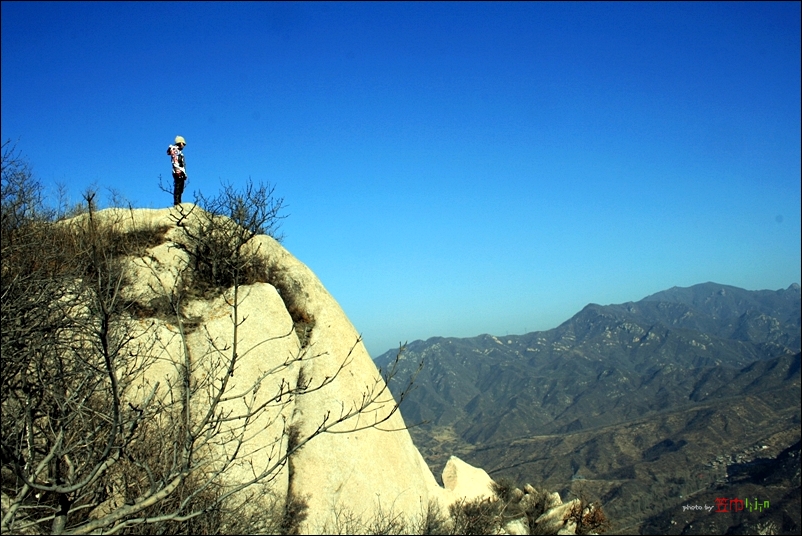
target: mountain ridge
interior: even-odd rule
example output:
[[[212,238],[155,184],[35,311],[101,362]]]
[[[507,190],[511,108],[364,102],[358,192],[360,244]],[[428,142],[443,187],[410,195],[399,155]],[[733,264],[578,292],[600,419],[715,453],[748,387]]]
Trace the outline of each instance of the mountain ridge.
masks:
[[[800,288],[796,283],[778,291],[751,291],[714,283],[705,283],[686,288],[675,287],[635,302],[607,305],[590,304],[552,330],[502,336],[484,334],[469,338],[436,337],[406,344],[399,379],[424,362],[415,382],[417,387],[400,406],[407,423],[424,423],[411,429],[414,441],[434,469],[444,462],[440,452],[452,452],[495,475],[537,482],[570,494],[579,483],[593,489],[620,530],[637,531],[669,518],[683,497],[699,490],[730,485],[717,456],[736,457],[742,462],[759,453],[775,456],[800,439]],[[387,353],[375,359],[382,367]]]
[[[502,337],[485,334],[464,339],[436,337],[407,344],[403,362],[410,363],[437,357],[418,377],[418,390],[427,392],[425,397],[413,395],[403,403],[404,416],[414,422],[426,420],[436,424],[455,417],[454,406],[463,407],[474,423],[467,422],[466,415],[462,416],[461,433],[483,427],[482,399],[504,397],[513,392],[519,393],[510,397],[511,410],[524,413],[517,419],[531,434],[548,433],[558,429],[547,425],[559,416],[566,417],[577,396],[587,396],[576,389],[573,381],[580,375],[606,393],[607,399],[620,397],[651,385],[665,389],[659,380],[667,380],[674,371],[680,383],[682,371],[721,366],[738,370],[754,362],[799,352],[799,301],[788,300],[786,292],[798,296],[800,290],[792,286],[780,293],[778,316],[750,315],[750,307],[732,311],[726,318],[742,318],[738,329],[717,327],[707,320],[708,312],[721,309],[721,300],[708,301],[707,310],[698,306],[690,309],[684,304],[649,300],[604,306],[589,304],[570,319],[552,330]],[[744,296],[751,291],[720,285],[711,296],[716,297],[737,292]],[[705,331],[709,326],[713,331],[744,334],[746,340],[720,337]],[[601,407],[581,410],[601,414],[616,402],[608,400]],[[374,359],[380,367],[396,355],[392,351]],[[650,406],[640,407],[635,404],[633,411],[639,414],[655,409]],[[511,417],[504,412],[489,429],[497,428],[501,421]],[[546,410],[546,415],[535,415],[524,406]],[[427,411],[420,406],[418,399],[425,399],[431,408]],[[468,433],[468,441],[477,439],[476,433]],[[735,303],[751,304],[750,300],[742,298]],[[701,286],[707,292],[712,284]],[[549,379],[549,385],[538,380]],[[569,398],[566,393],[577,391]]]

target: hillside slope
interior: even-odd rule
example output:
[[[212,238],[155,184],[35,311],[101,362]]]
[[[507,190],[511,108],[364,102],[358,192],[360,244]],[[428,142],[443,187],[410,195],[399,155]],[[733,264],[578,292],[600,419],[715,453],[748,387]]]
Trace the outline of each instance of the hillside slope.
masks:
[[[604,306],[591,304],[554,330],[505,337],[437,338],[409,343],[403,363],[408,368],[423,360],[424,366],[416,381],[418,387],[401,405],[408,423],[426,422],[412,430],[414,440],[435,471],[443,462],[440,451],[457,452],[466,460],[486,467],[491,474],[541,482],[567,492],[580,482],[611,503],[605,506],[611,516],[636,533],[643,520],[679,503],[684,495],[723,482],[717,457],[756,456],[755,445],[766,444],[764,455],[775,455],[800,438],[800,290],[798,284],[781,291],[751,291],[710,283],[684,289],[674,288],[635,302]],[[386,362],[386,353],[376,363]]]

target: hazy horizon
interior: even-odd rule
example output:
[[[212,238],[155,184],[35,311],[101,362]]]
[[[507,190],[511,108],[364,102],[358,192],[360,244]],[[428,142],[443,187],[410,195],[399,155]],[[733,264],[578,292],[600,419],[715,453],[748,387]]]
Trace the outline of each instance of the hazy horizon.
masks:
[[[166,147],[178,134],[187,138],[187,202],[198,189],[213,196],[221,183],[270,182],[288,205],[284,247],[313,270],[349,316],[373,358],[405,341],[551,330],[587,305],[633,302],[674,286],[686,287],[710,281],[751,290],[777,290],[802,281],[801,163],[800,3],[578,3],[426,2],[422,3],[2,2],[2,138],[14,140],[50,193],[62,182],[75,202],[89,185],[118,192],[138,207],[167,207],[172,198],[158,189],[159,177],[171,179]]]

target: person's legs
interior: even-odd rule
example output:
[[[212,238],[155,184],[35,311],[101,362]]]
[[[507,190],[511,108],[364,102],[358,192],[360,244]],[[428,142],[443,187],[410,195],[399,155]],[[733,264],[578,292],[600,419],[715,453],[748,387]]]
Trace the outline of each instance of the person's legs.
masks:
[[[174,205],[181,204],[181,198],[183,193],[185,181],[184,175],[179,175],[173,174],[174,182]]]

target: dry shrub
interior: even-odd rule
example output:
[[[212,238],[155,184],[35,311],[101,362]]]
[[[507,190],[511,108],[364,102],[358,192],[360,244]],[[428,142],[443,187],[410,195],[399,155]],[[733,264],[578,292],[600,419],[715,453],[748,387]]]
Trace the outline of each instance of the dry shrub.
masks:
[[[274,197],[272,187],[263,185],[256,187],[249,181],[242,192],[236,191],[230,186],[225,186],[221,194],[213,198],[198,196],[197,203],[203,210],[197,212],[194,225],[183,226],[184,222],[194,210],[180,205],[175,207],[174,220],[184,228],[188,239],[183,247],[189,256],[192,279],[190,283],[190,293],[203,298],[209,298],[232,286],[268,282],[277,289],[293,321],[302,348],[306,347],[316,319],[305,309],[303,290],[284,268],[267,258],[258,248],[251,247],[253,238],[260,234],[266,234],[280,241],[277,231],[282,216],[283,199]]]
[[[414,528],[414,533],[424,535],[444,535],[453,534],[452,527],[452,523],[444,515],[438,503],[433,500],[429,500],[426,510],[421,517],[418,524]]]
[[[498,480],[493,482],[491,486],[491,491],[502,501],[506,503],[512,502],[515,499],[514,494],[516,487],[514,481],[508,477],[502,477]]]
[[[449,510],[454,523],[454,534],[477,535],[498,534],[502,527],[502,505],[500,501],[486,498],[469,501],[464,500],[451,505]]]
[[[576,526],[576,534],[599,534],[604,532],[610,528],[611,524],[598,501],[591,502],[584,493],[580,493],[579,502],[572,507],[568,515],[567,520],[573,521]]]

